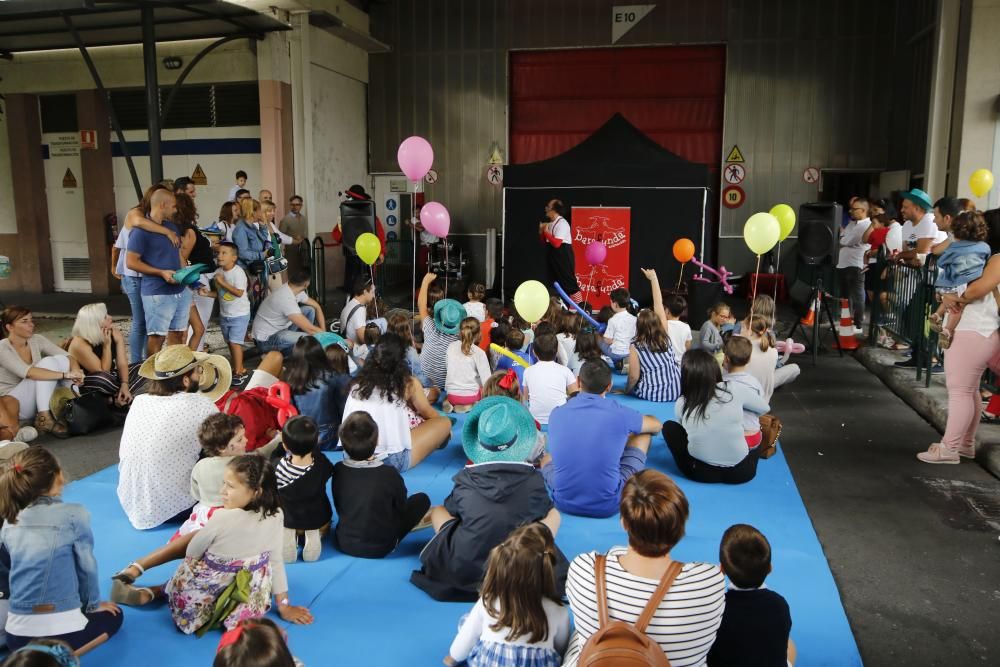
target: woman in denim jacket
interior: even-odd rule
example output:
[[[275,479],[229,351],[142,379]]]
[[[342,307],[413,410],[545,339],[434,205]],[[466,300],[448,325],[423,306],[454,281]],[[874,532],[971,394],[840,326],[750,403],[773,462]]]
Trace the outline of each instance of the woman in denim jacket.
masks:
[[[232,234],[232,241],[237,245],[238,251],[239,264],[246,270],[253,262],[261,262],[265,259],[270,240],[269,234],[265,227],[258,220],[262,219],[260,203],[255,200],[248,199],[241,202],[242,210],[242,216],[237,222]]]
[[[9,565],[0,559],[1,578],[10,576],[10,606],[6,623],[7,645],[13,652],[37,638],[61,639],[80,656],[106,641],[121,628],[123,618],[119,606],[100,600],[89,513],[82,505],[63,503],[60,496],[66,481],[55,457],[43,448],[32,448],[17,453],[0,474],[0,516],[5,522],[0,533],[0,544],[9,554]]]

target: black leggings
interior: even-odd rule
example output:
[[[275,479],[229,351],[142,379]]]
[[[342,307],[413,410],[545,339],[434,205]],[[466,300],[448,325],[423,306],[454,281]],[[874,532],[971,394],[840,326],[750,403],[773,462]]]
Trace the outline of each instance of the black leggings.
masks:
[[[717,483],[738,484],[747,482],[753,479],[756,473],[760,447],[751,450],[745,459],[731,467],[713,465],[695,458],[688,452],[688,437],[684,428],[676,421],[668,421],[663,425],[662,433],[675,462],[683,475],[692,480],[707,483]]]
[[[97,611],[90,613],[84,613],[88,620],[86,627],[79,631],[67,634],[51,636],[47,638],[60,640],[67,643],[75,652],[104,634],[110,638],[119,630],[123,622],[123,613],[114,614],[108,611]],[[7,633],[7,646],[12,652],[42,637],[25,637]]]

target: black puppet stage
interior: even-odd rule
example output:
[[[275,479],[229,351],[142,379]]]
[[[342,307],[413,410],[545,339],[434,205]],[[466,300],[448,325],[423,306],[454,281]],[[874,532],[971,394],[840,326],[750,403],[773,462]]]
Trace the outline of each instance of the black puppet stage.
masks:
[[[505,299],[510,299],[519,284],[528,279],[538,280],[551,287],[552,281],[548,274],[545,244],[539,239],[538,226],[544,219],[544,208],[549,199],[561,199],[566,206],[567,218],[572,226],[571,208],[583,206],[626,207],[631,208],[631,221],[628,289],[640,303],[650,303],[651,291],[639,268],[655,268],[664,288],[677,284],[680,266],[672,256],[672,245],[677,238],[688,237],[695,243],[697,257],[710,261],[713,254],[712,239],[706,224],[709,173],[706,166],[690,162],[665,149],[641,132],[620,114],[616,114],[590,137],[561,155],[533,163],[504,166],[502,286]],[[695,268],[688,265],[684,278],[689,278]]]

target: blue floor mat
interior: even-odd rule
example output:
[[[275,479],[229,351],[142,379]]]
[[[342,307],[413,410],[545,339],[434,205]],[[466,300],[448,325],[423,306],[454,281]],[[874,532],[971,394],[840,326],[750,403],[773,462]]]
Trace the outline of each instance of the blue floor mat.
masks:
[[[460,618],[472,605],[436,602],[408,582],[410,572],[419,566],[418,553],[433,533],[427,530],[408,536],[391,556],[383,560],[354,559],[339,553],[326,542],[321,561],[287,566],[292,603],[309,605],[316,619],[312,626],[287,626],[292,652],[309,667],[332,665],[441,665]],[[655,437],[647,464],[672,476],[688,496],[691,512],[685,537],[671,555],[679,560],[717,562],[721,533],[733,523],[751,523],[767,536],[773,548],[773,571],[766,583],[789,601],[793,622],[792,636],[798,647],[800,665],[861,665],[861,660],[827,562],[780,448],[777,455],[760,463],[755,480],[739,486],[701,484],[682,479],[660,435]],[[217,632],[200,639],[180,634],[163,604],[127,610],[123,628],[116,638],[87,657],[84,663],[98,665],[210,665],[219,636]],[[64,499],[84,504],[91,511],[104,596],[109,594],[111,574],[134,558],[166,542],[176,526],[141,532],[131,528],[116,499],[117,467],[111,467],[68,486]],[[450,445],[404,475],[408,490],[428,492],[433,503],[441,503],[452,487],[451,479],[464,463],[459,437],[461,416]],[[594,519],[565,515],[556,541],[570,559],[581,552],[627,543],[618,518]],[[673,403],[656,404],[615,395],[615,399],[664,420],[674,418]],[[175,565],[167,565],[148,572],[139,583],[158,584],[171,576]]]

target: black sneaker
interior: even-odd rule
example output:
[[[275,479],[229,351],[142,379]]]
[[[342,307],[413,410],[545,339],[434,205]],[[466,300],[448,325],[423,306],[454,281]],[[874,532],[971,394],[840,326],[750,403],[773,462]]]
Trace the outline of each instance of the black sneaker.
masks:
[[[911,357],[904,361],[895,362],[894,365],[895,367],[904,368],[915,368],[917,365],[915,357]]]
[[[931,375],[937,375],[945,373],[943,365],[944,364],[938,363],[931,366],[930,371]]]
[[[247,382],[250,376],[250,373],[245,373],[241,374],[233,374],[231,385],[235,388],[240,388],[244,386]]]

